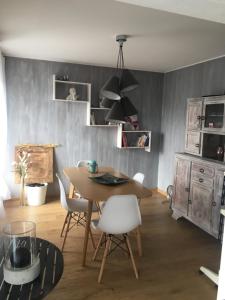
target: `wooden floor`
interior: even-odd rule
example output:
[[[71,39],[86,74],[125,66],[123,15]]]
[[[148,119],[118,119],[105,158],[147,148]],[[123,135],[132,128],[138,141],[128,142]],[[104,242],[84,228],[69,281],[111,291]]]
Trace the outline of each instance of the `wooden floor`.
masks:
[[[142,231],[143,241],[143,250],[144,254],[142,258],[138,258],[134,238],[132,243],[140,275],[139,281],[135,279],[128,256],[118,250],[108,258],[102,284],[96,283],[99,270],[99,260],[95,262],[90,261],[93,251],[91,242],[89,242],[87,268],[81,267],[81,259],[84,229],[80,227],[75,229],[68,237],[65,248],[64,259],[65,266],[63,277],[57,286],[46,299],[51,300],[65,300],[69,299],[90,300],[126,300],[130,299],[147,300],[201,300],[215,300],[217,289],[206,277],[199,275],[198,270],[201,265],[207,266],[216,271],[218,270],[220,253],[220,245],[214,238],[185,220],[176,221],[171,218],[171,214],[168,208],[168,202],[158,194],[154,194],[151,198],[143,199],[141,204],[143,221]],[[62,240],[59,235],[65,214],[58,200],[39,207],[7,207],[7,220],[14,220],[22,219],[35,221],[37,225],[37,236],[48,240],[60,247]],[[97,242],[99,233],[94,235]]]

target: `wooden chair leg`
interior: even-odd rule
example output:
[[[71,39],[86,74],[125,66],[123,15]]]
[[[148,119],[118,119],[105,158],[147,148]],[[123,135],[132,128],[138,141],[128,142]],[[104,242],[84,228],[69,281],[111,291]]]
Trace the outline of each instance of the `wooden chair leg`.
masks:
[[[69,228],[72,216],[72,214],[70,211],[69,214],[67,226],[64,238],[61,251],[63,252],[66,240],[68,232],[69,232]]]
[[[136,235],[137,243],[138,253],[140,257],[143,255],[142,246],[141,235],[140,226],[138,226],[136,230]]]
[[[109,235],[107,238],[106,246],[105,248],[103,257],[100,270],[98,278],[98,283],[101,283],[102,278],[105,264],[109,249],[111,245],[111,241]]]
[[[65,227],[65,226],[67,223],[68,218],[69,214],[69,212],[67,212],[67,214],[65,218],[64,222],[60,236],[61,237],[62,237]]]
[[[95,260],[101,245],[102,240],[104,235],[104,232],[102,232],[99,240],[96,248],[94,254],[92,258],[93,262]]]
[[[135,276],[138,280],[139,277],[135,262],[133,255],[132,249],[130,243],[128,236],[127,234],[125,237],[125,240],[129,251],[130,257],[132,264],[135,275]]]
[[[90,235],[92,242],[93,248],[96,249],[96,247],[93,235],[91,228],[90,229]]]

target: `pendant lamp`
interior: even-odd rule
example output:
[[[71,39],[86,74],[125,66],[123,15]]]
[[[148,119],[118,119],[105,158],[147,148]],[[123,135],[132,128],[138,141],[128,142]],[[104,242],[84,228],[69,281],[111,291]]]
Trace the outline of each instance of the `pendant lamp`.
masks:
[[[101,90],[101,94],[105,97],[109,99],[116,100],[120,100],[121,98],[121,93],[127,92],[132,90],[138,87],[138,83],[130,71],[124,68],[123,46],[123,43],[127,41],[127,36],[125,35],[118,35],[117,37],[116,35],[116,40],[119,44],[119,49],[117,61],[117,65],[116,74],[114,75],[110,78],[108,80],[104,85]]]
[[[125,118],[121,101],[116,101],[113,105],[111,110],[110,110],[106,116],[106,121],[110,122],[125,123]]]
[[[132,103],[128,97],[122,97],[120,101],[121,103],[122,108],[124,116],[124,117],[128,117],[134,115],[135,115],[139,112],[137,110]]]

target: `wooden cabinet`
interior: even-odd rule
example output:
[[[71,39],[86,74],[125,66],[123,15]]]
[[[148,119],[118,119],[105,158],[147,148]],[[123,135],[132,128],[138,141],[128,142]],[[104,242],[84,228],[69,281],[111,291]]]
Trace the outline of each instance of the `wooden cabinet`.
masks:
[[[187,100],[186,124],[185,141],[185,152],[196,155],[217,160],[220,160],[217,156],[217,148],[220,147],[224,148],[225,140],[225,96],[215,96],[213,97],[192,98]]]
[[[200,130],[201,128],[202,109],[203,99],[201,98],[196,98],[192,99],[189,99],[188,103],[187,104],[187,109],[186,126],[186,130],[189,131],[196,130]]]
[[[218,237],[220,213],[222,191],[225,166],[217,163],[206,161],[202,158],[195,157],[188,154],[177,154],[175,160],[176,164],[174,186],[175,184],[175,191],[172,208],[173,210],[173,217],[176,219],[184,217],[215,237]]]
[[[191,153],[197,155],[201,155],[201,145],[202,141],[201,138],[201,134],[200,132],[196,132],[188,131],[186,132],[185,141],[185,150],[187,153]]]
[[[190,174],[191,161],[184,159],[176,159],[176,166],[175,187],[175,195],[173,205],[173,207],[181,213],[185,215],[187,214],[187,208],[189,197]]]
[[[191,220],[197,225],[208,232],[210,232],[211,228],[212,207],[213,193],[212,188],[200,183],[195,183],[197,182],[193,181],[191,183],[190,195],[188,211],[188,215]]]

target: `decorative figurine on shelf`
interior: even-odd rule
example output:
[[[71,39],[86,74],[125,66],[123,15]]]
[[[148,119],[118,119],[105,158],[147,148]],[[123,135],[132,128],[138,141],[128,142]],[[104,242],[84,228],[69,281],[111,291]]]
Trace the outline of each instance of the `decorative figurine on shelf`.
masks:
[[[76,90],[74,87],[69,89],[69,94],[66,98],[66,100],[70,100],[74,101],[78,100],[79,97],[76,92]]]

